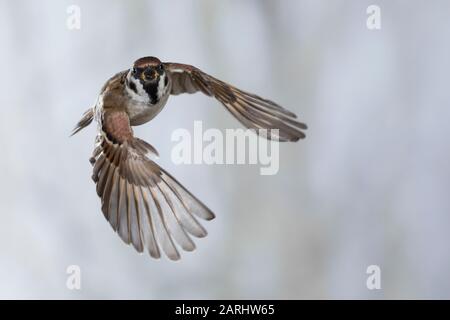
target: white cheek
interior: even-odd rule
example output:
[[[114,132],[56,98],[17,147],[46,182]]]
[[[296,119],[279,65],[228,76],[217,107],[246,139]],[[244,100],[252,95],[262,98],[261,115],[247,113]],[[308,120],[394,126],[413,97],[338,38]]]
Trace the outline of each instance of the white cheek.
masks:
[[[127,80],[135,85],[137,93],[129,88],[130,87],[126,86],[126,90],[127,92],[133,100],[135,100],[139,102],[148,103],[150,102],[148,95],[145,91],[140,81],[134,81],[134,80],[128,73],[127,78]]]
[[[165,79],[166,75],[164,74],[163,74],[160,79],[158,85],[158,89],[157,94],[159,99],[161,99],[162,96],[164,96],[166,90],[165,83]]]

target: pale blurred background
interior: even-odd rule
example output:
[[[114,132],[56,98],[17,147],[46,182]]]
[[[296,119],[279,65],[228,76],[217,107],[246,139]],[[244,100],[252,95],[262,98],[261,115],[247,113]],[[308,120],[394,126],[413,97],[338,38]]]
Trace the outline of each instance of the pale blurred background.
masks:
[[[201,1],[0,1],[0,111],[1,180],[0,185],[0,298],[56,298],[67,299],[94,298],[190,298],[194,299],[243,298],[297,299],[302,298],[450,298],[450,195],[449,135],[450,1],[367,1],[363,0]],[[171,134],[177,127],[192,130],[194,120],[203,120],[205,128],[241,128],[240,124],[217,102],[200,95],[174,97],[153,122],[136,130],[137,135],[154,144],[162,157],[157,161],[217,213],[215,221],[205,223],[209,237],[195,240],[198,248],[194,253],[184,253],[181,262],[157,261],[126,247],[104,219],[91,177],[90,157],[95,135],[94,125],[71,139],[68,134],[81,115],[94,101],[103,83],[116,72],[128,68],[137,57],[154,54],[163,60],[190,63],[226,81],[276,101],[297,113],[309,126],[306,141],[280,145],[280,172],[274,176],[260,176],[258,166],[228,165],[174,165],[170,160]],[[66,267],[73,264],[80,265],[82,290],[72,292],[66,288]],[[381,266],[382,290],[366,289],[366,267],[373,264]],[[368,30],[366,8],[373,3],[381,7],[381,31]],[[66,27],[67,7],[74,4],[81,8],[81,30],[70,30]]]

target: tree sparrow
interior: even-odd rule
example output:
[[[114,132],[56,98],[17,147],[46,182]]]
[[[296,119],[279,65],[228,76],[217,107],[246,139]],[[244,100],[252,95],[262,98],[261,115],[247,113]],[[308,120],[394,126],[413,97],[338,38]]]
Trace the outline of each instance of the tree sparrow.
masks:
[[[153,161],[146,157],[147,153],[157,154],[156,150],[148,143],[134,136],[132,127],[146,123],[155,117],[166,104],[170,95],[200,92],[217,99],[246,127],[256,129],[279,129],[278,134],[270,130],[267,138],[282,141],[296,141],[306,136],[301,130],[307,129],[306,125],[295,120],[296,115],[273,102],[239,89],[215,78],[190,65],[162,62],[157,57],[144,57],[137,60],[130,69],[118,73],[108,80],[101,90],[95,105],[85,113],[74,129],[72,135],[78,132],[95,120],[99,126],[95,149],[90,160],[93,166],[93,179],[96,184],[96,190],[102,202],[102,212],[113,228],[127,245],[131,243],[138,252],[143,252],[145,248],[153,258],[161,257],[161,249],[171,260],[178,260],[180,255],[175,243],[188,252],[195,249],[195,245],[190,236],[203,237],[208,234],[196,218],[211,220],[216,216],[174,178]]]

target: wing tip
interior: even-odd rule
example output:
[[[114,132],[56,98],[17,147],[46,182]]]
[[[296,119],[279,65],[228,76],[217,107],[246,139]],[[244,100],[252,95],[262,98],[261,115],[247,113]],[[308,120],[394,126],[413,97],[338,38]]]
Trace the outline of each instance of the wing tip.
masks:
[[[178,252],[175,254],[166,254],[168,258],[172,261],[179,261],[181,258],[180,254]]]
[[[202,217],[204,220],[209,221],[214,220],[216,217],[216,215],[209,209],[205,206],[204,207],[206,208],[206,212],[207,214],[204,218]]]

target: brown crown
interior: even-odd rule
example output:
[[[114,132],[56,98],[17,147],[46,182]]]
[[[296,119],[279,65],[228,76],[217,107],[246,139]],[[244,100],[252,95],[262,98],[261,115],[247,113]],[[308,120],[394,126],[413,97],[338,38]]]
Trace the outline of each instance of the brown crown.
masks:
[[[148,57],[143,57],[139,59],[134,62],[134,67],[139,68],[145,68],[151,66],[157,66],[161,64],[161,62],[158,58],[150,56]]]

